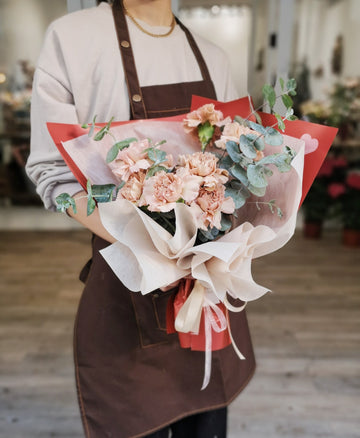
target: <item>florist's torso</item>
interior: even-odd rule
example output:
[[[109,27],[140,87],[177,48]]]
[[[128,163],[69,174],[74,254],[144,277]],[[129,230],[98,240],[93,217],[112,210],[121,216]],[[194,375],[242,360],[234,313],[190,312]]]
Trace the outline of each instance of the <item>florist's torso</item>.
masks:
[[[238,346],[247,359],[241,362],[231,346],[213,353],[211,379],[207,389],[200,391],[204,370],[204,353],[180,348],[177,334],[167,335],[166,330],[166,308],[169,297],[177,290],[165,292],[157,291],[146,296],[131,292],[124,287],[113,273],[99,252],[109,244],[95,235],[93,242],[93,262],[82,272],[86,284],[79,307],[75,326],[74,349],[78,396],[86,437],[111,436],[129,438],[141,437],[161,428],[187,415],[218,408],[228,405],[244,387],[253,374],[255,364],[245,312],[231,315],[231,328]],[[109,35],[101,35],[102,42],[99,47],[117,57],[114,70],[106,80],[101,76],[107,76],[109,59],[101,57],[96,67],[84,72],[83,90],[79,83],[81,75],[74,85],[74,98],[77,116],[91,119],[95,112],[104,120],[113,116],[119,119],[129,118],[129,101],[123,69],[114,33],[110,28]],[[155,77],[162,79],[156,83],[163,85],[173,81],[175,91],[178,85],[189,81],[198,82],[199,87],[181,96],[171,93],[172,87],[168,88],[163,100],[159,96],[155,106],[160,112],[172,103],[173,107],[189,108],[191,93],[197,93],[212,98],[224,99],[234,97],[231,85],[225,85],[228,75],[226,68],[222,73],[222,80],[215,81],[215,91],[209,77],[204,79],[200,73],[201,68],[182,31],[177,25],[173,38],[180,40],[176,49],[187,53],[184,58],[195,60],[196,65],[189,69],[184,67],[183,72],[172,71],[170,76],[143,76],[142,60],[141,35],[136,35],[130,25],[130,35],[124,37],[130,41],[135,53],[135,63],[141,87],[148,87],[148,97],[160,90],[157,86],[152,87]],[[219,62],[218,53],[212,46],[202,41],[201,51],[211,72],[211,64]],[[68,69],[63,80],[70,80],[65,88],[72,89],[70,66],[80,69],[81,62],[67,61]],[[109,6],[105,4],[97,14],[106,20]],[[72,15],[78,27],[86,13]],[[47,74],[40,70],[38,74],[38,88]],[[145,99],[146,108],[154,108],[154,102]],[[69,180],[60,185],[63,192],[65,184],[74,184],[69,176]],[[95,36],[87,44],[99,44]],[[54,111],[50,117],[59,116],[60,112]],[[88,17],[96,11],[90,9]],[[113,89],[109,94],[109,81]],[[146,62],[150,63],[154,60],[148,58]],[[40,91],[37,102],[41,101]],[[77,102],[80,97],[86,100]],[[109,28],[111,22],[106,21]]]

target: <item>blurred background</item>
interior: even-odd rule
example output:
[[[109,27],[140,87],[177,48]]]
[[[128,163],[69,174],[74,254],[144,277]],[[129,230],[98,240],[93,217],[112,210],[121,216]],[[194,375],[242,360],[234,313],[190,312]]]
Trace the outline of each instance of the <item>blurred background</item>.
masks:
[[[229,436],[249,438],[278,437],[360,437],[357,407],[360,401],[359,343],[360,265],[360,0],[173,0],[173,11],[193,32],[213,41],[228,53],[239,97],[249,93],[257,104],[262,104],[261,88],[264,83],[275,84],[278,77],[295,77],[299,86],[294,109],[302,119],[339,128],[338,134],[300,212],[295,237],[284,249],[255,263],[254,278],[275,292],[250,305],[248,313],[259,368],[253,380],[232,407],[230,413]],[[0,349],[0,438],[65,436],[71,438],[83,436],[77,405],[72,362],[72,327],[82,286],[77,280],[78,271],[90,256],[89,234],[65,215],[46,212],[24,170],[29,150],[31,89],[34,70],[47,26],[55,19],[70,12],[97,5],[95,0],[0,0]]]

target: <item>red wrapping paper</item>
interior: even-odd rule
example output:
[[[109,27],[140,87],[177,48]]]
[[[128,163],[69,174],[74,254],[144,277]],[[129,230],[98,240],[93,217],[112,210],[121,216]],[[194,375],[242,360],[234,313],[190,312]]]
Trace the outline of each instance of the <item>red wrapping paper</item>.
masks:
[[[180,309],[190,294],[193,288],[194,280],[190,279],[184,279],[180,281],[178,292],[170,297],[167,307],[167,334],[176,333],[175,324],[175,320]],[[198,334],[178,332],[179,341],[182,348],[189,348],[195,351],[205,351],[205,335],[204,312],[203,308],[199,331]],[[219,333],[212,329],[212,351],[220,350],[231,344],[230,336],[227,327],[225,330]],[[223,303],[219,303],[218,306],[226,317],[227,310]],[[217,320],[217,316],[213,313],[215,319]]]

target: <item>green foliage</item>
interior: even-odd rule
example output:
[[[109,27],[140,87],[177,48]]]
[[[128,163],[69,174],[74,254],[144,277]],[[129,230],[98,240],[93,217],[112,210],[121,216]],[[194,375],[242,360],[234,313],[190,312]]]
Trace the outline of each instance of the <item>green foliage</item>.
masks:
[[[283,141],[283,136],[275,129],[271,127],[267,127],[269,128],[266,128],[267,134],[266,132],[265,139],[264,137],[266,143],[273,146],[278,146],[282,145]]]
[[[99,141],[103,139],[105,135],[109,133],[110,132],[110,128],[111,124],[114,119],[113,116],[108,123],[95,134],[94,139],[95,141]]]
[[[276,102],[276,94],[274,88],[269,84],[265,84],[262,89],[262,92],[265,102],[269,105],[271,112]]]
[[[293,158],[293,154],[288,152],[289,151],[285,151],[285,152],[273,154],[265,157],[260,160],[257,165],[259,166],[263,166],[269,164],[274,164],[280,172],[287,172],[291,170],[291,162]]]
[[[73,210],[76,215],[77,211],[77,210],[75,201],[73,197],[72,197],[67,193],[63,193],[58,196],[57,196],[55,200],[57,205],[57,210],[63,213],[65,213],[68,208],[72,207]]]
[[[255,140],[251,137],[246,136],[248,135],[241,135],[239,144],[241,152],[243,153],[245,157],[252,159],[253,159],[257,157],[257,151],[255,147],[254,146],[254,142]]]
[[[221,223],[221,227],[220,231],[223,232],[224,232],[228,231],[231,227],[232,226],[231,215],[225,214],[222,215]]]
[[[309,222],[322,223],[327,217],[329,209],[331,203],[331,199],[328,193],[327,183],[324,179],[319,177],[315,179],[303,203],[302,208],[304,212],[305,221]]]
[[[233,188],[229,187],[226,190],[225,194],[228,198],[229,196],[233,199],[235,206],[235,208],[238,209],[242,207],[245,203],[246,202],[246,198],[243,194],[241,190],[237,190]]]
[[[94,211],[97,203],[110,202],[113,198],[115,192],[117,192],[117,188],[114,184],[96,185],[91,184],[90,179],[87,182],[87,216],[91,215]]]
[[[199,139],[201,143],[202,149],[204,152],[207,146],[210,142],[213,136],[215,130],[215,126],[211,125],[209,121],[207,121],[203,124],[198,125],[198,133]]]
[[[228,141],[226,144],[226,149],[232,161],[236,163],[239,163],[242,157],[242,155],[240,152],[239,146],[236,142],[232,141]]]
[[[124,140],[115,143],[109,150],[106,157],[106,162],[109,163],[115,160],[119,152],[120,151],[128,147],[133,142],[137,141],[137,138],[131,137],[133,138],[128,138]]]
[[[258,188],[262,188],[267,186],[268,184],[265,171],[266,167],[262,165],[256,164],[251,164],[247,169],[247,176],[250,184],[255,187]]]

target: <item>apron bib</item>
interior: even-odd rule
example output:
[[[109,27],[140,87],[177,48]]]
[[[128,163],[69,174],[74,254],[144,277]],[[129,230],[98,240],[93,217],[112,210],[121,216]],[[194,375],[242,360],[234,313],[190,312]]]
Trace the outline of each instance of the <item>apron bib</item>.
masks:
[[[200,391],[204,370],[204,353],[180,348],[177,334],[166,334],[166,308],[169,297],[176,292],[176,288],[166,292],[156,291],[145,296],[129,291],[116,277],[99,252],[110,244],[97,236],[93,236],[92,246],[93,250],[92,259],[83,270],[80,277],[86,284],[79,304],[74,333],[74,356],[78,398],[86,438],[136,438],[145,436],[189,415],[227,406],[245,386],[256,368],[245,311],[230,316],[232,332],[239,348],[246,357],[245,362],[238,359],[231,345],[220,351],[214,351],[212,357],[212,373],[210,382],[206,390]],[[114,20],[127,83],[132,118],[137,119],[170,116],[189,112],[193,93],[216,100],[216,93],[204,60],[190,32],[177,20],[178,24],[185,33],[199,65],[203,77],[201,81],[143,87],[139,85],[125,14],[119,1],[115,1],[113,7]]]

